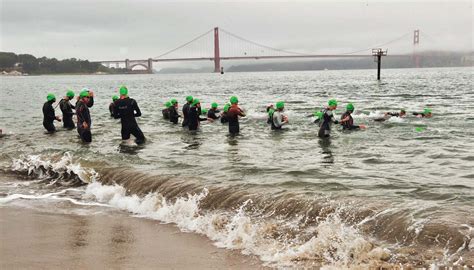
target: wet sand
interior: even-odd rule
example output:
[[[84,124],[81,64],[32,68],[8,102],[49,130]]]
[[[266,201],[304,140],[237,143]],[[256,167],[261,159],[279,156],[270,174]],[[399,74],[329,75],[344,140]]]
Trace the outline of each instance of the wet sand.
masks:
[[[204,236],[188,233],[183,233],[173,226],[160,224],[156,221],[136,218],[123,215],[116,216],[106,215],[95,215],[91,216],[55,214],[20,208],[0,207],[0,269],[265,269],[256,257],[242,255],[239,251],[233,251],[217,248]]]

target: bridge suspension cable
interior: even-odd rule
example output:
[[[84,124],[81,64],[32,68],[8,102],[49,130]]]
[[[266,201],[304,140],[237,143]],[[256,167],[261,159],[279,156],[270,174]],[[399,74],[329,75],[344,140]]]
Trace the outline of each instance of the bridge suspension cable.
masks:
[[[370,51],[374,48],[379,48],[386,45],[396,42],[408,36],[409,35],[411,35],[411,32],[408,32],[397,38],[384,43],[372,46],[368,48],[358,50],[350,52],[345,53],[341,53],[341,54],[346,55],[348,55],[365,51]]]
[[[203,37],[207,35],[213,31],[213,29],[210,29],[210,30],[200,35],[186,43],[173,49],[162,54],[158,56],[153,58],[155,60],[172,53],[190,44]]]
[[[292,51],[281,49],[276,48],[261,44],[237,35],[223,29],[219,29],[223,32],[231,36],[240,40],[260,47],[274,51],[285,53],[292,55],[316,55],[316,53],[305,53]],[[348,55],[362,52],[366,51],[370,53],[373,48],[380,47],[390,44],[394,43],[412,34],[410,33],[412,32],[408,32],[394,39],[387,42],[369,47],[370,48],[361,49],[354,51],[342,53],[334,53],[337,55]]]
[[[297,52],[289,51],[281,49],[279,49],[264,45],[250,40],[239,36],[232,33],[221,28],[219,30],[233,37],[245,42],[250,43],[257,46],[267,49],[279,52],[296,55],[305,55],[307,54]]]
[[[276,48],[259,43],[235,34],[221,28],[219,30],[229,36],[231,40],[226,40],[232,43],[227,44],[220,49],[223,50],[236,49],[241,52],[236,53],[234,50],[228,57],[238,56],[238,54],[243,53],[248,56],[247,52],[250,54],[254,53],[257,55],[250,55],[255,57],[264,56],[271,56],[271,54],[267,52],[270,51],[285,54],[281,56],[302,56],[319,55],[316,53],[307,53],[299,52]],[[163,59],[163,57],[171,54],[183,48],[187,48],[183,53],[187,50],[195,55],[197,53],[196,48],[189,47],[187,46],[203,38],[209,34],[209,44],[201,44],[201,47],[205,47],[212,46],[210,33],[215,29],[210,29],[204,33],[181,45],[160,55],[153,58],[153,60],[158,60]],[[364,52],[371,52],[372,48],[377,48],[397,42],[412,34],[408,32],[396,38],[384,43],[375,45],[371,47],[343,53],[335,53],[332,55],[349,55]],[[241,44],[235,43],[235,39],[245,43],[253,45],[253,46],[245,48]],[[192,56],[195,58],[213,58],[212,54],[198,57]],[[179,57],[171,57],[174,58],[187,58],[186,57]],[[194,45],[193,46],[199,45],[201,42]],[[207,41],[204,38],[203,41]],[[258,51],[254,50],[258,48]],[[234,41],[232,41],[233,37]]]

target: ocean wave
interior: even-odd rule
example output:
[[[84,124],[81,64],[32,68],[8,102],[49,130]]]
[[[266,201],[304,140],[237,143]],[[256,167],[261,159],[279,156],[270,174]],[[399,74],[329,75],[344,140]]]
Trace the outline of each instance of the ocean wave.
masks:
[[[426,217],[415,217],[420,214],[408,207],[386,204],[376,201],[322,197],[309,198],[300,194],[282,192],[278,188],[266,187],[264,193],[259,187],[236,185],[219,186],[202,184],[198,179],[186,179],[142,173],[128,168],[87,168],[67,153],[61,156],[48,156],[32,155],[13,160],[11,168],[13,172],[26,174],[35,179],[45,179],[46,184],[65,182],[64,187],[79,180],[83,190],[82,198],[75,196],[70,202],[79,205],[88,205],[95,202],[97,206],[108,206],[129,212],[138,217],[153,219],[165,223],[173,223],[182,230],[205,235],[219,247],[240,250],[245,254],[258,255],[267,265],[279,267],[306,267],[319,266],[340,268],[373,267],[389,264],[401,264],[414,263],[427,266],[434,262],[444,264],[463,263],[463,255],[471,251],[472,230],[464,230],[455,225],[439,224]],[[4,203],[19,199],[67,200],[67,193],[51,193],[38,196],[11,194],[0,200]],[[418,204],[420,212],[424,209]]]
[[[77,162],[73,162],[72,155],[67,152],[62,155],[51,156],[47,157],[42,155],[26,155],[12,161],[11,170],[13,172],[22,173],[28,176],[46,180],[50,182],[50,184],[57,184],[63,186],[73,186],[82,185],[93,181],[99,175],[92,169],[83,167]]]
[[[290,239],[288,235],[281,235],[281,228],[297,226],[294,222],[279,220],[261,220],[245,209],[253,204],[252,200],[248,200],[243,203],[234,211],[203,211],[201,203],[209,194],[209,190],[203,189],[200,193],[192,194],[172,200],[168,200],[159,193],[150,193],[142,197],[135,195],[127,195],[127,190],[119,185],[103,185],[97,181],[88,185],[86,191],[87,196],[142,217],[158,220],[165,223],[174,223],[182,230],[204,234],[215,242],[216,246],[231,249],[241,249],[244,254],[252,254],[257,255],[264,261],[274,266],[293,266],[298,262],[310,262],[314,264],[346,267],[350,265],[367,265],[376,264],[389,259],[390,255],[388,250],[376,246],[356,229],[344,223],[337,213],[332,214],[317,226],[311,229],[314,236],[307,241],[300,241],[297,237]]]

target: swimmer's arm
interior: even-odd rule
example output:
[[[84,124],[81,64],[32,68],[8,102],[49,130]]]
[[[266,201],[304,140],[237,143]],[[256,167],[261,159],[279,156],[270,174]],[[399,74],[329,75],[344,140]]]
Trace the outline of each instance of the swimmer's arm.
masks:
[[[142,115],[138,105],[136,101],[134,101],[133,104],[133,109],[135,112],[134,116],[136,117],[140,117]]]

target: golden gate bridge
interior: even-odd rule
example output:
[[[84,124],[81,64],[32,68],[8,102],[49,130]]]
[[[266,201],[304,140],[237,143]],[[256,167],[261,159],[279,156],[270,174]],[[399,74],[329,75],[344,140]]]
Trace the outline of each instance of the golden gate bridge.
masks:
[[[145,59],[106,60],[98,61],[93,61],[108,67],[114,67],[118,68],[123,66],[130,71],[137,67],[143,68],[149,73],[153,73],[153,63],[160,62],[199,61],[210,61],[214,62],[214,72],[224,73],[221,65],[221,61],[229,60],[290,59],[327,58],[356,58],[373,57],[378,64],[378,79],[380,79],[380,65],[382,56],[387,56],[387,50],[383,50],[379,47],[385,46],[400,41],[409,36],[411,32],[406,33],[403,35],[387,42],[368,48],[344,53],[332,54],[316,54],[296,52],[272,47],[258,43],[242,37],[220,28],[215,27],[185,43],[156,57]],[[416,29],[413,33],[413,58],[418,68],[420,59],[417,53],[417,49],[420,39],[420,31]],[[197,49],[191,45],[200,41],[204,41]],[[243,46],[237,45],[235,41],[242,42],[248,45],[243,50]],[[213,39],[208,38],[211,33],[213,33]],[[187,54],[192,54],[186,57],[181,56]],[[221,46],[224,40],[225,46]],[[182,52],[189,48],[188,52]],[[402,56],[400,55],[390,55],[393,56]]]

